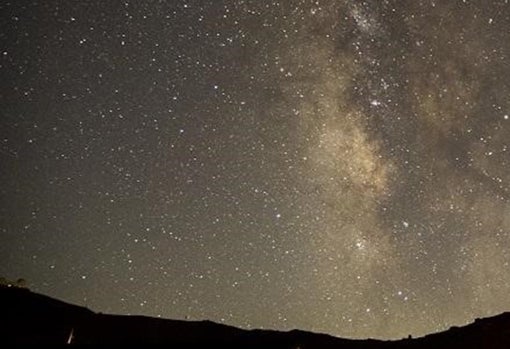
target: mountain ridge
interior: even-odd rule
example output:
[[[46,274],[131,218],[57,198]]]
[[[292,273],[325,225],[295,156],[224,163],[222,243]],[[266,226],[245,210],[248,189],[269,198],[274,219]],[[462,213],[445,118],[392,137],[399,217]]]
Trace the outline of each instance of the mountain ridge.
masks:
[[[2,310],[0,333],[3,342],[12,347],[28,346],[82,348],[117,347],[172,348],[176,347],[267,348],[407,348],[419,349],[424,348],[510,348],[510,313],[506,312],[489,318],[477,319],[472,323],[461,327],[455,326],[445,331],[416,338],[408,338],[399,340],[353,339],[339,338],[331,335],[298,330],[282,331],[257,329],[247,330],[206,320],[196,321],[165,319],[134,315],[118,315],[97,313],[87,308],[58,300],[26,289],[14,287],[0,287],[0,306]]]

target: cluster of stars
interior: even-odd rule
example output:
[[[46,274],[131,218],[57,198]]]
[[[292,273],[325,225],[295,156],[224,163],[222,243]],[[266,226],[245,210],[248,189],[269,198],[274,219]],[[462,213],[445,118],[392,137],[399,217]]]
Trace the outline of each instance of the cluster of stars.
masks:
[[[102,2],[61,3],[53,0],[0,4],[2,18],[0,68],[2,75],[1,162],[0,274],[10,279],[26,278],[31,289],[103,312],[146,315],[189,320],[207,319],[247,328],[304,329],[348,337],[395,338],[422,335],[510,309],[510,160],[509,41],[510,7],[506,0],[432,2],[297,0],[284,1]]]

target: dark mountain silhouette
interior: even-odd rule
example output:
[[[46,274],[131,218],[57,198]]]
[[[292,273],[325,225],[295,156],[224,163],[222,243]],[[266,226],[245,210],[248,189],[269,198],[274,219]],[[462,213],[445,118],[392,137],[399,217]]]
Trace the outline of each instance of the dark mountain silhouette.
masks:
[[[348,340],[322,334],[318,334],[295,330],[286,332],[263,330],[245,330],[208,321],[188,321],[168,320],[138,316],[121,316],[96,313],[86,308],[66,303],[22,288],[1,286],[0,291],[0,305],[2,309],[0,327],[1,343],[3,348],[57,348],[61,347],[74,348],[217,348],[349,348],[411,348],[415,349],[430,348],[510,348],[510,313],[504,313],[495,317],[482,319],[463,327],[453,327],[447,331],[415,339],[404,339],[396,341],[364,340]]]

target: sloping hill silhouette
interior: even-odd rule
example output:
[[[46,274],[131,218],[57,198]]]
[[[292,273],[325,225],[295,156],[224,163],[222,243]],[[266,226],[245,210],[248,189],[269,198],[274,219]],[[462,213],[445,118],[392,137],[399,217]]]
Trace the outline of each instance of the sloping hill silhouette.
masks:
[[[188,321],[168,320],[139,316],[107,315],[93,312],[86,308],[70,304],[20,288],[12,287],[0,287],[0,305],[2,309],[0,327],[1,342],[10,348],[57,348],[61,347],[72,348],[253,348],[382,348],[411,348],[415,349],[434,348],[485,348],[506,349],[510,348],[510,313],[504,313],[495,317],[478,320],[464,327],[455,327],[443,332],[415,339],[405,339],[397,341],[361,340],[349,340],[326,335],[295,330],[286,332],[263,330],[245,330],[208,321]]]

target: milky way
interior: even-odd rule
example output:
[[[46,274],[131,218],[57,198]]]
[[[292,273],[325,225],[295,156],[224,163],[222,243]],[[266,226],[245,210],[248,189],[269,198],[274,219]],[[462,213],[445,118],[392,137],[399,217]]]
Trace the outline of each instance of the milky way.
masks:
[[[103,312],[157,316],[178,319],[208,319],[245,328],[302,329],[355,338],[394,338],[431,333],[510,309],[510,5],[506,0],[478,1],[167,1],[51,1],[9,1],[0,5],[1,139],[0,275],[9,279],[26,278],[31,289]]]

